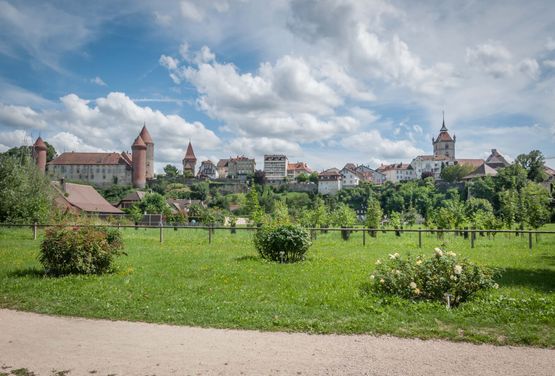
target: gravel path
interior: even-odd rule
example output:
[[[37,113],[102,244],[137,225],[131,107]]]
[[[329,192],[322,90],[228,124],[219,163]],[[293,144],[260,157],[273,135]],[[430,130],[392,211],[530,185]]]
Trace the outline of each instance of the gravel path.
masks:
[[[69,370],[70,375],[322,375],[555,375],[555,350],[517,347],[501,347],[434,340],[403,339],[385,336],[353,335],[318,335],[258,332],[254,331],[210,329],[130,322],[58,317],[0,309],[0,373],[8,373],[17,368],[24,368],[38,375],[52,375],[56,371]]]

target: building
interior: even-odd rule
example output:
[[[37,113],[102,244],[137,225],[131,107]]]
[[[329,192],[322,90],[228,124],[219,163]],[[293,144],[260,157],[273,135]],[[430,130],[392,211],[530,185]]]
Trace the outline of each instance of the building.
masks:
[[[204,160],[206,161],[201,162],[198,173],[197,172],[197,177],[203,179],[217,179],[218,177],[218,172],[216,167],[213,163],[213,162],[209,160]]]
[[[342,176],[338,168],[332,168],[321,172],[318,176],[318,193],[325,195],[328,194],[334,194],[341,190],[342,186]]]
[[[220,159],[217,164],[216,166],[219,179],[220,178],[227,178],[228,176],[228,171],[229,159]]]
[[[284,180],[287,176],[288,158],[284,155],[272,154],[274,155],[264,155],[264,163],[263,170],[267,179],[271,181],[274,180]]]
[[[139,202],[145,197],[146,193],[147,192],[140,191],[136,191],[128,194],[120,200],[120,201],[116,206],[117,208],[124,209],[132,207],[135,204]]]
[[[386,176],[380,172],[369,167],[364,165],[358,165],[355,170],[362,175],[362,180],[366,182],[369,182],[374,184],[379,185],[383,184],[386,180]]]
[[[55,192],[54,205],[65,212],[75,214],[92,214],[101,216],[122,215],[123,211],[113,206],[100,195],[92,186],[72,183],[61,182],[52,182]]]
[[[229,159],[228,164],[228,176],[234,179],[246,180],[247,177],[254,175],[256,164],[255,160],[244,156],[237,156],[237,157]]]
[[[495,176],[497,175],[497,171],[484,162],[478,167],[468,175],[462,178],[462,180],[470,180],[487,176]]]
[[[346,188],[358,186],[360,181],[362,180],[362,175],[356,171],[356,166],[352,163],[348,163],[340,170],[342,185],[341,183],[342,188]]]
[[[486,159],[485,163],[492,168],[496,170],[502,168],[506,167],[510,165],[506,159],[496,150],[498,149],[492,149],[491,152],[490,156]]]
[[[307,164],[308,163],[302,162],[297,162],[295,163],[288,163],[287,170],[287,177],[292,180],[296,179],[299,175],[303,174],[311,175],[312,171]]]
[[[46,164],[46,146],[40,137],[36,141],[33,147],[33,152],[37,165],[42,170],[44,165],[44,172],[53,180],[80,181],[100,187],[109,187],[113,185],[132,185],[139,188],[144,188],[147,179],[154,176],[154,159],[154,144],[146,127],[145,125],[134,141],[132,147],[132,155],[126,152],[97,153],[81,152],[65,152]],[[145,143],[141,135],[145,135],[149,143]]]
[[[410,164],[413,170],[415,180],[418,179],[429,176],[433,176],[435,179],[439,179],[441,171],[444,166],[456,164],[454,163],[456,162],[443,155],[436,156],[434,155],[420,155],[413,159]]]
[[[416,178],[416,175],[414,170],[410,164],[399,163],[397,164],[382,165],[376,169],[385,176],[386,181],[389,181],[393,183],[397,183],[403,181],[412,180]]]
[[[183,174],[185,175],[190,174],[191,176],[195,176],[196,165],[197,159],[194,153],[190,140],[184,157],[182,161],[183,165]]]
[[[452,160],[455,159],[455,148],[456,136],[451,137],[445,125],[445,122],[443,118],[442,126],[439,134],[436,139],[432,138],[433,152],[435,157],[440,157],[442,156]]]

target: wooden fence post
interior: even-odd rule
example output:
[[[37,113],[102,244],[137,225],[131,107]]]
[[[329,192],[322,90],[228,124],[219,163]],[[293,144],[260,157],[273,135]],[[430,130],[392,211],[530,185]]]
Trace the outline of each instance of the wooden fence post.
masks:
[[[529,238],[529,249],[532,249],[532,232],[530,231],[528,232]]]
[[[37,238],[37,222],[34,222],[33,227],[33,240],[36,240]]]
[[[211,244],[212,238],[212,232],[210,227],[209,225],[208,232],[208,236],[209,244]]]
[[[362,230],[363,236],[363,246],[367,245],[366,244],[366,230],[364,229]]]
[[[420,227],[418,230],[418,234],[419,248],[422,248],[422,231]]]
[[[163,243],[163,223],[161,222],[159,223],[160,231],[160,243]]]
[[[472,228],[471,230],[471,235],[470,233],[471,237],[470,235],[471,241],[471,248],[474,248],[475,235],[477,234],[475,232]]]

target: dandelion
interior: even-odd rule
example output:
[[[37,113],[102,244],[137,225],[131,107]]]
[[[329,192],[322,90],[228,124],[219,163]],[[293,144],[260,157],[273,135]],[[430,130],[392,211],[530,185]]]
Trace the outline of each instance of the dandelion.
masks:
[[[379,258],[375,263],[375,265],[380,265],[381,264],[381,260]]]
[[[411,289],[416,289],[417,287],[416,283],[415,282],[411,282],[409,286],[410,286]]]
[[[454,268],[454,272],[456,275],[460,275],[462,272],[462,266],[460,265],[455,265]]]

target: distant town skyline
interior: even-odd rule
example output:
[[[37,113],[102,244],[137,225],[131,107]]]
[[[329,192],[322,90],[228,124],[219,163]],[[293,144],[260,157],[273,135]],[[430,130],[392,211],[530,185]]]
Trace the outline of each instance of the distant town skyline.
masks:
[[[167,163],[179,167],[190,139],[199,162],[242,155],[256,158],[258,168],[262,168],[264,154],[286,154],[290,162],[305,161],[315,170],[344,166],[347,162],[370,164],[409,162],[418,155],[432,154],[431,140],[441,128],[443,110],[448,131],[457,137],[457,156],[461,158],[486,158],[494,148],[510,159],[538,148],[548,157],[555,157],[555,42],[554,3],[550,1],[446,1],[416,2],[399,0],[351,1],[190,1],[100,1],[87,4],[65,1],[0,1],[0,152],[24,143],[31,145],[39,134],[59,151],[126,151],[145,122],[156,144],[154,159],[157,174]]]

